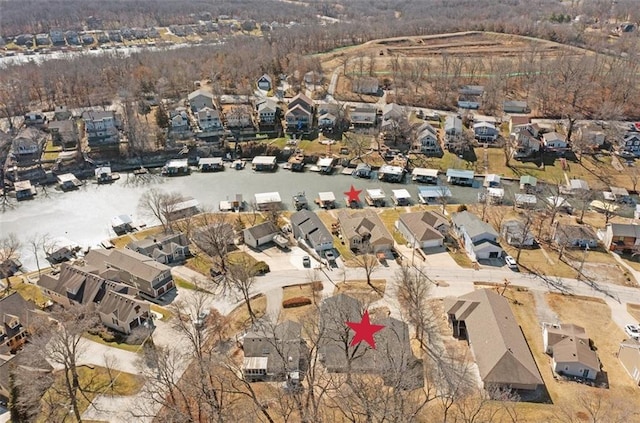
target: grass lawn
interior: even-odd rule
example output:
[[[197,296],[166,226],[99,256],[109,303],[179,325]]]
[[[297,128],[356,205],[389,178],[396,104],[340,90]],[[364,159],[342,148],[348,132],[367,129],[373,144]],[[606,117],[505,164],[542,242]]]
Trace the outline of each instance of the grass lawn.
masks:
[[[123,343],[112,342],[108,342],[103,339],[100,336],[87,333],[82,336],[88,339],[93,341],[110,347],[132,352],[137,353],[142,349],[142,345],[134,345]]]
[[[165,308],[155,304],[151,304],[150,307],[151,311],[161,314],[163,316],[161,319],[162,321],[166,321],[170,320],[173,316],[173,313],[169,310]]]
[[[125,246],[136,240],[129,234],[126,234],[121,236],[114,238],[110,240],[114,247],[120,249],[127,247]]]
[[[201,252],[186,260],[185,266],[190,269],[200,273],[204,275],[209,275],[209,271],[213,264],[213,261],[207,256]]]
[[[24,299],[28,301],[33,301],[37,305],[42,306],[46,303],[47,299],[46,298],[38,286],[23,282],[22,278],[12,277],[11,280],[11,291],[18,292]]]
[[[100,367],[89,367],[83,366],[78,368],[80,382],[80,386],[83,388],[84,394],[78,393],[79,407],[82,413],[88,408],[90,403],[97,395],[102,393],[112,395],[128,396],[136,394],[141,388],[144,382],[143,378],[139,376],[123,372],[112,370],[110,375],[107,369]],[[42,402],[45,409],[49,403],[58,404],[67,402],[65,397],[57,392],[64,392],[64,377],[62,373],[58,373],[54,386],[44,393],[46,400]],[[58,418],[53,421],[63,421],[64,417],[68,419],[72,417],[69,413],[69,409],[65,407],[61,407],[55,414]],[[42,411],[41,417],[36,420],[43,423],[51,421],[46,409]]]
[[[334,295],[342,293],[355,297],[367,304],[381,299],[384,295],[386,287],[386,280],[382,279],[375,279],[371,278],[371,285],[376,288],[375,291],[368,285],[366,280],[349,280],[343,283],[338,283],[334,292]]]
[[[395,222],[399,219],[400,214],[406,213],[405,207],[395,208],[396,207],[382,210],[379,214],[379,216],[396,243],[403,245],[407,243],[402,234],[397,230],[395,226]]]
[[[231,264],[236,264],[243,263],[247,265],[252,267],[256,265],[258,261],[254,257],[247,253],[243,251],[234,251],[227,255],[228,262]]]
[[[174,277],[174,279],[176,286],[183,289],[196,290],[199,288],[193,283],[182,278],[178,277]]]
[[[282,308],[281,315],[281,320],[286,320],[288,319],[300,322],[313,311],[316,307],[314,303],[320,301],[319,291],[314,291],[311,283],[301,285],[286,287],[283,288],[283,301],[297,297],[305,297],[312,300],[312,304],[304,306],[288,308]],[[320,283],[320,290],[322,286]]]
[[[228,315],[230,334],[234,334],[242,332],[251,326],[251,322],[246,305],[242,303]],[[265,315],[267,303],[265,295],[260,295],[249,301],[257,320],[258,319]]]

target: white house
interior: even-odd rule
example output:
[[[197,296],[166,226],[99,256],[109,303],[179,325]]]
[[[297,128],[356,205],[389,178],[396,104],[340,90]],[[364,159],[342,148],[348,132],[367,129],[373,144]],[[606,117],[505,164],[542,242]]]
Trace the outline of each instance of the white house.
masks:
[[[422,153],[428,155],[437,155],[441,153],[441,149],[436,129],[428,123],[424,123],[417,128],[416,133],[416,143],[415,147]]]
[[[560,134],[556,132],[550,132],[542,135],[542,140],[545,148],[550,150],[565,149],[568,147],[568,144],[565,137]]]
[[[213,131],[222,129],[222,122],[218,111],[208,107],[204,107],[197,112],[197,116],[199,127],[204,131]]]
[[[257,248],[272,241],[279,232],[279,230],[275,224],[270,221],[266,221],[260,224],[243,230],[244,243],[250,247]]]
[[[481,142],[494,142],[498,139],[499,131],[492,123],[483,121],[484,122],[478,122],[473,125],[474,134],[476,139]]]
[[[277,108],[277,104],[273,101],[268,99],[263,102],[257,105],[258,118],[259,124],[264,125],[270,125],[274,124],[276,118]]]
[[[214,109],[213,94],[209,93],[210,92],[200,89],[193,92],[188,95],[188,102],[190,107],[193,112],[196,112],[205,108]]]
[[[526,227],[525,223],[517,219],[511,219],[503,222],[501,229],[501,237],[510,245],[518,247],[533,246],[535,239],[533,234],[530,229]]]
[[[268,91],[272,89],[272,79],[268,74],[264,74],[257,80],[257,84],[258,88],[264,91]]]
[[[543,324],[543,346],[546,353],[552,356],[552,367],[555,373],[593,380],[596,378],[600,368],[600,362],[595,351],[591,350],[590,341],[584,328],[573,324]]]
[[[377,111],[375,107],[370,107],[364,106],[362,107],[355,107],[351,108],[349,113],[350,119],[351,124],[361,126],[373,126],[376,122]]]
[[[497,241],[499,235],[491,225],[483,221],[475,215],[466,211],[452,214],[452,228],[455,234],[457,235],[470,258],[474,261],[481,259],[500,258],[504,253]]]

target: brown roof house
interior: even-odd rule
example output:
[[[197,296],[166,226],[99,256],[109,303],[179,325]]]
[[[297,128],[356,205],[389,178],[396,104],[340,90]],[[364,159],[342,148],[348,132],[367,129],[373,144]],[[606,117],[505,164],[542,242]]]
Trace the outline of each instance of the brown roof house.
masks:
[[[347,242],[351,250],[367,253],[372,252],[374,253],[388,251],[392,249],[394,245],[394,240],[376,212],[372,210],[354,211],[340,210],[337,215],[342,235]]]
[[[543,343],[545,352],[552,356],[552,369],[558,374],[578,377],[592,380],[596,378],[600,368],[600,363],[596,353],[590,346],[590,341],[584,328],[580,326],[572,324],[543,324]]]
[[[0,354],[5,354],[14,353],[19,350],[26,341],[29,333],[29,325],[32,318],[37,309],[34,303],[25,300],[19,293],[14,293],[0,299],[0,317],[2,320],[0,323]]]
[[[244,377],[251,381],[274,380],[286,380],[293,384],[300,383],[300,369],[301,353],[304,343],[301,337],[301,323],[287,320],[279,324],[274,325],[268,322],[258,322],[243,338],[244,359],[242,368]]]
[[[89,266],[80,266],[63,263],[60,272],[56,275],[48,274],[42,275],[38,283],[44,293],[57,303],[66,307],[76,304],[89,306],[95,309],[104,325],[125,334],[129,334],[134,329],[140,326],[150,324],[150,305],[135,298],[138,292],[134,287],[99,276],[97,267]]]
[[[356,322],[361,320],[364,307],[359,300],[344,294],[339,294],[325,299],[320,306],[320,331],[323,335],[319,347],[320,359],[330,373],[353,373],[374,374],[382,377],[385,385],[403,389],[413,389],[423,386],[424,381],[422,361],[417,359],[412,352],[410,344],[410,335],[408,325],[404,322],[391,317],[379,318],[372,316],[372,323],[385,326],[374,335],[376,346],[375,350],[365,342],[361,342],[353,346],[349,345],[355,334],[344,322]]]
[[[556,227],[553,238],[554,242],[563,247],[570,248],[578,248],[583,249],[588,248],[592,249],[598,247],[599,241],[598,237],[595,232],[591,227],[584,225],[574,225],[558,224]]]
[[[422,248],[438,247],[443,245],[444,238],[451,227],[447,219],[439,213],[431,211],[424,212],[406,213],[400,215],[398,220],[394,223],[396,227],[404,237],[410,245]]]
[[[92,249],[85,257],[86,263],[97,268],[100,275],[107,279],[125,284],[138,290],[140,296],[154,301],[176,287],[169,267],[137,252],[126,249]]]
[[[125,246],[127,248],[137,252],[153,259],[161,263],[168,264],[185,260],[190,254],[187,240],[185,235],[181,233],[177,233],[158,237],[150,237],[140,240],[134,241]]]
[[[444,306],[453,330],[454,337],[467,340],[475,357],[481,378],[485,387],[496,386],[519,390],[534,391],[544,384],[528,345],[510,307],[507,299],[490,289],[480,289],[459,297],[449,297],[445,299]]]
[[[633,339],[629,339],[621,342],[618,354],[618,358],[625,369],[637,385],[640,385],[640,342]]]
[[[640,247],[640,225],[616,223],[607,224],[603,241],[605,245],[609,250],[617,252],[630,253],[637,251]]]

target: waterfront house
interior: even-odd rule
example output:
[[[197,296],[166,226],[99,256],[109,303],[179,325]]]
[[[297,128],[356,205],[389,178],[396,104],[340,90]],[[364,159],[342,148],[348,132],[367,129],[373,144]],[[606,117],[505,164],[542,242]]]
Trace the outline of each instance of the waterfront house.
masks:
[[[640,225],[615,223],[609,223],[606,227],[603,239],[603,243],[609,250],[620,253],[634,253],[639,251],[640,243]]]
[[[405,109],[401,106],[395,103],[389,103],[384,106],[382,112],[382,116],[383,122],[394,121],[398,121],[404,118],[406,118],[406,114]]]
[[[188,96],[187,100],[192,112],[196,113],[201,110],[206,108],[210,109],[214,109],[216,108],[213,101],[213,95],[209,92],[202,89],[198,89],[198,90],[191,92]]]
[[[272,241],[280,232],[277,226],[272,221],[265,221],[265,222],[243,230],[244,243],[250,247],[257,248]]]
[[[12,140],[11,153],[18,163],[33,162],[40,159],[40,154],[46,141],[46,134],[35,128],[22,128]]]
[[[87,142],[90,147],[115,146],[119,144],[120,140],[118,131],[120,124],[117,119],[114,111],[92,110],[94,111],[86,111],[82,113],[82,119],[84,120]]]
[[[258,321],[242,339],[242,349],[244,356],[242,367],[243,377],[252,382],[259,381],[286,381],[288,385],[296,386],[300,383],[300,379],[303,340],[301,336],[301,324],[291,320],[287,320],[279,324],[275,325],[265,321]]]
[[[22,181],[18,181],[14,182],[14,188],[17,201],[27,200],[33,198],[36,194],[36,190],[34,186],[32,186],[31,181],[27,180]]]
[[[448,169],[446,173],[447,178],[447,182],[454,185],[473,186],[475,174],[472,170]]]
[[[226,126],[229,128],[245,128],[252,127],[253,123],[252,114],[250,106],[246,105],[235,105],[231,107],[226,111],[224,115],[226,122]]]
[[[426,122],[416,128],[416,140],[414,148],[421,153],[429,156],[440,155],[442,151],[438,137],[437,130],[427,122]]]
[[[313,114],[300,105],[296,105],[288,109],[285,115],[285,119],[288,131],[295,131],[306,130],[310,129],[312,122]]]
[[[506,298],[491,289],[478,289],[462,296],[445,298],[444,307],[453,331],[453,337],[467,340],[477,364],[480,376],[485,388],[494,387],[527,391],[535,391],[544,384],[528,344]]]
[[[552,151],[563,150],[567,148],[568,144],[564,136],[554,131],[552,132],[546,133],[542,135],[542,141],[544,146],[546,150]]]
[[[406,206],[410,205],[411,201],[411,194],[405,189],[394,189],[396,190],[392,190],[392,199],[393,203],[397,206]]]
[[[256,156],[252,161],[252,169],[256,171],[274,171],[277,167],[276,156]]]
[[[520,113],[522,114],[531,112],[526,101],[513,100],[503,101],[503,109],[504,113]]]
[[[596,150],[602,147],[605,141],[605,134],[599,126],[587,124],[579,127],[576,131],[576,139],[580,140],[580,144],[587,149]]]
[[[477,216],[467,211],[452,214],[452,229],[459,239],[461,245],[465,250],[473,262],[482,259],[500,258],[504,253],[498,242],[499,235],[496,231],[490,224],[483,221]]]
[[[360,253],[373,253],[390,251],[393,248],[394,242],[392,237],[375,211],[368,209],[369,210],[358,211],[340,210],[337,215],[339,225],[343,238],[351,250]]]
[[[367,106],[359,106],[357,107],[351,107],[349,110],[349,116],[351,124],[357,127],[363,127],[372,126],[376,124],[377,118],[377,110],[375,107]]]
[[[411,246],[421,248],[442,247],[445,236],[449,232],[450,225],[447,219],[442,215],[436,212],[429,211],[424,212],[404,213],[399,215],[399,219],[395,222],[395,226]]]
[[[169,267],[133,250],[125,249],[91,249],[85,257],[85,262],[98,270],[98,274],[107,279],[124,284],[139,290],[140,295],[153,301],[158,299],[176,287]]]
[[[433,202],[438,201],[452,197],[452,192],[447,186],[441,185],[435,186],[418,186],[418,198],[421,203],[426,204]]]
[[[590,227],[586,225],[579,225],[557,224],[554,230],[553,240],[558,246],[567,248],[590,249],[598,248],[599,240],[594,230]]]
[[[591,380],[595,380],[600,369],[600,362],[595,351],[591,349],[590,341],[584,328],[573,324],[543,324],[543,343],[545,352],[552,357],[551,364],[553,371],[558,374],[577,377]]]
[[[539,152],[543,144],[542,140],[539,139],[539,132],[536,125],[527,124],[522,126],[516,127],[513,135],[511,136],[515,137],[516,145],[515,158],[520,159],[529,158]]]
[[[293,234],[296,239],[303,240],[312,248],[319,253],[333,248],[333,237],[327,228],[320,219],[317,214],[308,210],[301,210],[292,214],[290,219]]]
[[[47,119],[45,115],[41,112],[35,111],[31,111],[23,115],[24,123],[25,127],[34,127],[38,129],[44,129],[47,123]]]
[[[168,264],[184,261],[190,254],[189,243],[183,233],[175,233],[162,236],[153,236],[140,240],[133,241],[126,245],[126,248],[137,252],[153,259],[161,263]]]
[[[219,131],[223,129],[223,124],[218,111],[208,107],[205,107],[197,111],[196,115],[197,117],[198,125],[203,132]]]
[[[256,193],[255,196],[256,205],[259,211],[264,211],[278,209],[281,207],[281,198],[279,192],[268,192],[264,193]]]
[[[535,238],[530,228],[527,228],[524,222],[519,219],[510,219],[503,222],[501,228],[501,236],[509,245],[517,247],[529,247],[533,246],[535,242]]]
[[[438,170],[436,169],[418,168],[414,168],[412,172],[412,180],[419,183],[438,184]]]
[[[445,141],[449,141],[458,137],[462,135],[463,131],[463,126],[462,121],[459,117],[450,115],[446,117],[444,127],[445,137]]]
[[[499,130],[495,126],[495,125],[489,122],[482,121],[477,123],[473,124],[474,135],[476,140],[480,142],[487,142],[492,143],[496,141],[499,135]]]
[[[198,167],[201,172],[216,172],[224,170],[224,164],[222,158],[218,157],[213,157],[209,158],[199,158],[198,163]]]
[[[379,88],[379,82],[377,78],[373,77],[360,77],[353,80],[352,85],[352,91],[355,93],[360,94],[377,95]]]
[[[321,115],[320,115],[318,119],[318,125],[320,129],[330,129],[334,127],[336,122],[337,118],[336,116],[330,113],[325,113]]]
[[[365,201],[369,206],[376,207],[385,207],[385,199],[386,195],[382,189],[367,189],[365,195]]]
[[[265,91],[269,91],[273,88],[273,83],[272,79],[269,75],[265,73],[257,80],[257,87],[261,90]]]
[[[170,128],[172,132],[181,133],[188,132],[190,129],[190,125],[189,118],[185,107],[179,107],[170,111],[169,115],[170,123]]]
[[[276,102],[270,99],[266,99],[260,102],[257,106],[258,121],[259,125],[274,125],[276,121],[276,118],[278,110],[278,106]]]
[[[55,120],[48,123],[48,130],[51,135],[51,139],[54,146],[62,147],[65,149],[69,149],[76,148],[79,140],[76,123],[72,120]]]
[[[31,327],[31,323],[34,318],[37,308],[31,301],[26,301],[18,292],[14,292],[6,296],[0,298],[0,317],[2,320],[0,323],[0,354],[6,355],[11,354],[15,354],[27,341]]]

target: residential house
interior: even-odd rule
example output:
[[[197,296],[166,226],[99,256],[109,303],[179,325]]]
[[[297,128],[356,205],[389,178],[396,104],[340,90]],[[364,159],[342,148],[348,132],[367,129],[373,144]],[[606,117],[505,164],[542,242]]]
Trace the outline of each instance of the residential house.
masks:
[[[313,101],[309,97],[302,93],[298,93],[288,104],[289,109],[290,109],[296,106],[300,106],[307,111],[312,114],[315,112],[315,105]]]
[[[407,113],[403,107],[395,103],[389,103],[384,106],[382,111],[382,115],[383,123],[391,121],[398,121],[402,119],[406,118]]]
[[[480,107],[483,95],[484,95],[484,87],[475,85],[467,85],[459,88],[459,95],[458,99],[457,104],[459,108],[470,109],[477,109]]]
[[[509,245],[517,247],[529,247],[534,245],[535,239],[530,227],[532,225],[527,226],[524,222],[518,219],[510,219],[503,222],[501,228],[501,236]]]
[[[53,29],[55,30],[50,30],[49,35],[50,38],[53,45],[64,45],[65,43],[64,35],[63,31]]]
[[[490,224],[483,221],[475,215],[467,211],[452,214],[452,228],[454,232],[458,237],[462,246],[473,261],[481,259],[499,258],[505,253],[497,242],[499,235],[496,231]]]
[[[444,306],[455,337],[467,340],[477,364],[481,379],[485,387],[494,386],[515,390],[532,391],[542,387],[544,383],[523,333],[514,316],[507,299],[490,289],[480,289],[456,298],[445,298]]]
[[[516,127],[513,135],[515,138],[516,147],[515,156],[516,159],[527,158],[533,156],[539,152],[543,144],[542,140],[538,139],[539,133],[536,126],[528,124],[526,125]]]
[[[349,108],[349,113],[350,121],[352,125],[361,127],[368,126],[372,126],[376,124],[377,118],[377,110],[375,107],[367,106],[360,106],[356,107]]]
[[[553,241],[559,246],[567,248],[591,249],[598,248],[599,240],[594,230],[590,227],[586,225],[579,225],[557,224],[554,232]]]
[[[496,141],[499,135],[499,130],[495,126],[495,125],[489,122],[482,121],[473,124],[474,135],[476,140],[480,142],[487,142],[492,143]]]
[[[361,211],[356,211],[340,210],[337,215],[341,233],[351,250],[364,253],[373,253],[389,251],[393,248],[394,242],[391,235],[376,212],[369,209]]]
[[[600,369],[600,362],[595,351],[591,349],[590,341],[584,328],[573,324],[564,324],[560,325],[554,324],[543,324],[543,339],[544,349],[546,353],[552,356],[552,367],[555,373],[565,375],[594,380],[597,376]]]
[[[448,142],[452,138],[461,136],[463,133],[463,126],[462,121],[459,117],[450,115],[446,117],[444,127],[445,134],[445,138]]]
[[[133,241],[126,245],[126,248],[137,252],[153,259],[161,263],[167,264],[184,261],[190,254],[187,240],[185,235],[181,233],[177,233],[155,237],[150,237],[140,240]]]
[[[552,151],[557,150],[562,150],[567,148],[568,144],[565,137],[555,131],[542,134],[542,138],[543,144],[546,150]]]
[[[302,349],[304,342],[301,336],[301,324],[290,319],[276,325],[266,322],[259,321],[242,339],[242,347],[244,354],[242,369],[244,377],[250,381],[286,381],[295,386],[301,382],[301,369]]]
[[[110,280],[131,286],[139,290],[140,295],[151,300],[156,300],[176,287],[169,267],[137,252],[127,249],[92,249],[85,257],[86,264],[95,267],[102,276]]]
[[[35,39],[35,44],[38,46],[50,45],[51,43],[49,36],[47,33],[39,33],[41,34],[36,34]]]
[[[620,253],[632,253],[638,251],[640,246],[640,225],[615,223],[609,223],[606,227],[603,239],[603,243],[609,250]]]
[[[2,320],[0,323],[0,354],[15,354],[27,341],[29,334],[30,324],[33,319],[37,309],[34,303],[27,301],[18,293],[14,292],[0,299],[0,316]]]
[[[426,155],[431,156],[443,154],[438,137],[437,130],[428,123],[424,123],[416,128],[416,134],[415,149]]]
[[[188,95],[188,103],[191,111],[195,113],[205,108],[212,109],[216,108],[214,104],[213,98],[213,94],[203,89],[199,89],[192,92]]]
[[[503,109],[504,113],[529,113],[530,110],[526,101],[512,100],[504,101],[503,105]]]
[[[75,31],[66,31],[64,34],[66,40],[69,45],[79,45],[81,44],[79,34]]]
[[[290,220],[293,234],[296,239],[303,240],[318,253],[328,250],[333,249],[333,237],[330,232],[320,219],[317,214],[308,210],[301,210],[291,215]]]
[[[67,108],[68,107],[63,105],[59,105],[54,107],[54,120],[59,121],[63,121],[68,120],[72,118],[72,112]]]
[[[218,111],[208,107],[205,107],[200,109],[196,112],[198,124],[202,131],[206,132],[223,130],[222,122]]]
[[[372,319],[372,324],[383,325],[383,329],[374,335],[376,349],[372,348],[365,342],[358,344],[358,354],[349,354],[353,350],[348,346],[353,339],[354,333],[344,322],[359,322],[362,318],[363,306],[359,300],[344,294],[340,294],[324,299],[320,305],[320,326],[322,333],[326,334],[321,341],[318,347],[321,362],[330,373],[340,373],[348,371],[363,374],[371,374],[381,376],[385,385],[405,390],[412,390],[424,385],[423,363],[413,355],[410,344],[410,334],[408,326],[405,322],[389,317],[379,318],[373,314]]]
[[[447,182],[454,185],[473,186],[475,174],[473,170],[448,169],[446,173]]]
[[[33,127],[31,128],[24,128],[20,130],[15,138],[13,139],[12,144],[11,152],[18,163],[34,161],[40,159],[40,154],[46,141],[46,134],[39,130]]]
[[[99,315],[103,324],[108,327],[128,335],[134,329],[145,324],[150,321],[150,306],[145,302],[134,298],[140,293],[136,287],[119,280],[119,275],[112,269],[86,264],[82,266],[63,263],[58,274],[43,274],[39,279],[38,284],[44,293],[56,303],[64,307],[75,305],[81,305],[95,308]]]
[[[48,123],[48,130],[51,135],[52,142],[54,146],[63,147],[63,149],[71,149],[76,148],[79,141],[79,137],[76,124],[73,120],[55,120]]]
[[[24,115],[24,125],[27,127],[34,127],[38,129],[44,129],[47,123],[47,118],[42,112],[30,111]]]
[[[352,92],[360,94],[377,95],[379,88],[379,82],[377,78],[373,77],[360,77],[353,80],[352,85]]]
[[[307,87],[321,85],[323,80],[323,76],[321,72],[313,71],[309,71],[304,74],[303,79],[304,82]]]
[[[232,128],[245,128],[253,126],[252,114],[249,105],[235,105],[228,110],[224,115],[226,122],[227,127]]]
[[[622,142],[621,147],[622,152],[636,156],[640,156],[640,133],[636,132],[628,132],[624,137]]]
[[[291,107],[291,105],[285,114],[285,119],[288,130],[291,131],[295,130],[300,131],[308,130],[311,128],[313,120],[313,113],[308,110],[300,104]]]
[[[272,100],[267,99],[257,105],[257,109],[258,119],[259,125],[273,125],[275,124],[278,111],[278,107],[276,102]]]
[[[91,147],[97,147],[111,145],[116,145],[120,142],[118,130],[119,123],[117,121],[116,116],[114,111],[86,111],[81,114],[84,121],[88,145]]]
[[[596,150],[602,147],[605,141],[605,135],[600,126],[596,127],[595,125],[584,125],[579,127],[576,131],[576,138],[584,149]]]
[[[190,125],[189,118],[187,113],[187,109],[183,107],[178,107],[171,111],[169,115],[171,124],[171,132],[182,133],[186,132],[190,130]]]
[[[257,87],[260,89],[264,91],[268,91],[272,90],[273,86],[273,82],[271,77],[267,74],[263,74],[257,81]]]
[[[432,211],[405,213],[399,215],[399,219],[395,222],[395,226],[411,246],[415,247],[424,248],[439,247],[443,246],[444,239],[450,228],[448,220],[442,214]]]
[[[627,372],[632,378],[636,385],[640,385],[640,342],[633,339],[624,340],[620,345],[619,350],[617,355],[620,362]]]
[[[320,115],[318,119],[318,125],[320,129],[330,129],[334,127],[336,123],[337,117],[334,115],[330,113],[325,113],[321,115]]]
[[[274,237],[279,234],[280,230],[272,221],[266,221],[265,222],[243,230],[244,243],[250,247],[257,248],[270,242],[273,241]]]

